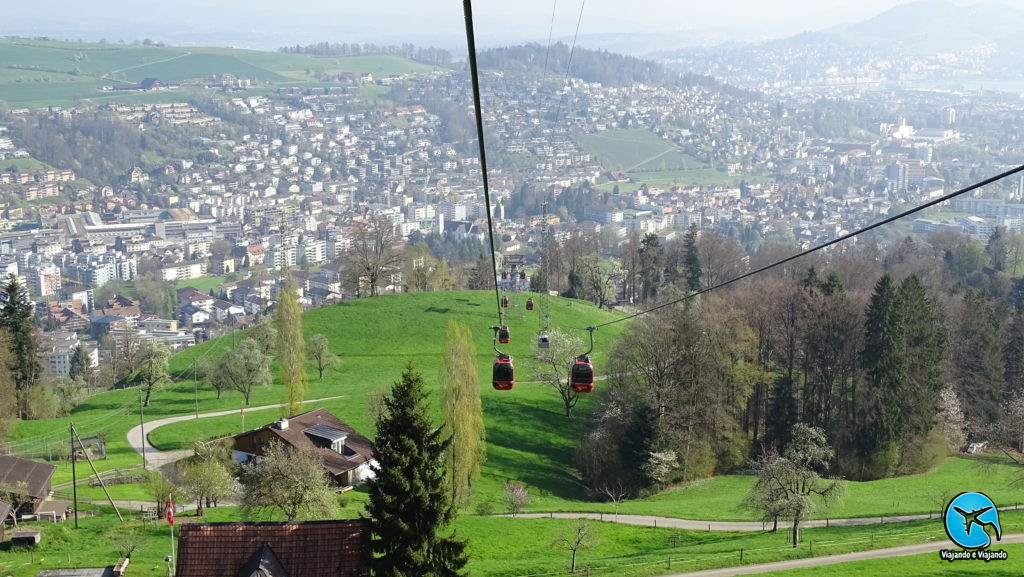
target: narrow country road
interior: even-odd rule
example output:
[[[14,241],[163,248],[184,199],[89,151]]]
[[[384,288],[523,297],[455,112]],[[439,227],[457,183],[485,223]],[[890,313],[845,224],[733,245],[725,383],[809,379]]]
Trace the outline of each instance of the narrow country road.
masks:
[[[661,577],[727,577],[763,573],[821,566],[847,562],[897,557],[937,552],[942,549],[954,548],[950,542],[944,541],[857,552],[785,561],[682,573],[667,574]],[[1003,535],[1002,539],[993,545],[992,549],[998,549],[1001,544],[1024,543],[1024,534]],[[954,574],[955,567],[950,569],[950,574]]]
[[[580,512],[570,512],[568,513],[522,513],[516,516],[523,518],[547,518],[576,519],[581,518],[635,525],[706,531],[763,531],[770,527],[770,524],[746,521],[708,521],[683,519],[659,516]],[[880,517],[815,520],[801,522],[802,528],[818,528],[834,526],[850,526],[880,524],[927,519],[934,517],[927,514],[899,515]],[[788,525],[780,519],[779,530],[784,530]],[[1017,507],[1006,507],[999,510],[1015,509]]]
[[[202,413],[197,416],[187,415],[165,418],[147,422],[143,425],[138,425],[129,430],[126,436],[129,444],[136,452],[145,457],[148,468],[156,469],[177,461],[188,456],[192,452],[188,449],[169,451],[162,451],[152,446],[143,434],[143,428],[147,435],[157,428],[170,423],[235,414],[238,410],[233,409],[229,410],[206,413]],[[285,403],[251,407],[244,407],[245,410],[252,411],[283,407]],[[339,395],[330,397],[306,400],[302,404],[331,400],[340,398],[344,395]]]

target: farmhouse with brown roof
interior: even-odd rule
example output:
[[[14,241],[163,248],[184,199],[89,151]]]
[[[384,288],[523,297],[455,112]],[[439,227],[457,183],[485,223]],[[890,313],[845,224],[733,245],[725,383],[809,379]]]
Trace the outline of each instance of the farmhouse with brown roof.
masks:
[[[324,409],[320,408],[289,418],[283,418],[276,422],[235,436],[232,454],[235,461],[239,463],[260,459],[272,444],[279,443],[298,448],[304,447],[316,450],[325,468],[339,487],[345,488],[357,485],[373,475],[370,465],[373,459],[373,450],[370,440]]]

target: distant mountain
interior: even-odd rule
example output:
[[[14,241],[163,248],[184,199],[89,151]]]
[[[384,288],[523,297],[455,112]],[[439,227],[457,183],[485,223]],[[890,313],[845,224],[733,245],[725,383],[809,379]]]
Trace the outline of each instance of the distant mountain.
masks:
[[[896,46],[910,53],[927,54],[950,50],[961,50],[986,44],[995,44],[998,50],[1015,50],[1021,47],[1020,32],[1024,27],[1024,8],[1003,3],[980,3],[969,6],[959,6],[946,0],[921,0],[893,8],[874,17],[858,23],[836,27],[822,31],[825,38],[841,39],[853,44],[884,45]]]

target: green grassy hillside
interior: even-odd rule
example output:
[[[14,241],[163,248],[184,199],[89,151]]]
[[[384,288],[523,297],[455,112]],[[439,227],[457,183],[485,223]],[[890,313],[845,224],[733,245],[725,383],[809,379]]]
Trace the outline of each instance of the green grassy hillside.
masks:
[[[384,76],[428,72],[434,67],[392,55],[369,55],[346,57],[319,57],[303,54],[288,54],[224,48],[147,46],[29,40],[17,38],[1,38],[0,43],[0,98],[13,107],[40,107],[50,105],[71,105],[80,99],[95,99],[99,102],[115,99],[121,101],[148,102],[184,99],[189,92],[185,89],[160,94],[128,93],[99,93],[98,88],[114,84],[136,82],[148,77],[154,77],[166,82],[185,82],[227,73],[251,78],[260,85],[317,83],[325,75],[337,75],[343,72]]]
[[[311,398],[342,396],[323,405],[367,435],[373,435],[368,398],[398,379],[406,363],[412,361],[432,388],[435,384],[444,331],[450,318],[467,324],[474,334],[489,443],[487,494],[496,493],[505,478],[519,479],[561,499],[571,499],[580,494],[570,467],[566,467],[586,419],[565,419],[557,394],[543,385],[523,384],[505,393],[490,388],[490,366],[494,358],[489,327],[497,322],[494,292],[466,291],[388,295],[316,309],[303,315],[305,334],[325,333],[334,352],[342,359],[340,366],[326,371],[324,381],[317,381],[315,367],[307,366]],[[110,457],[100,463],[101,470],[139,465],[142,460],[125,444],[124,433],[139,422],[138,391],[120,390],[101,394],[85,402],[68,418],[17,423],[9,447],[16,452],[56,453],[66,441],[69,421],[74,423],[82,436],[101,434],[108,440]],[[241,333],[201,344],[172,357],[170,369],[176,380],[154,393],[151,406],[145,409],[146,421],[195,412],[196,396],[192,375],[193,361],[216,357],[245,335]],[[241,430],[241,415],[230,416],[176,424],[160,429],[153,440],[165,448],[188,445],[194,439],[209,438]],[[539,311],[525,312],[525,295],[517,295],[508,318],[514,341],[505,349],[517,358],[517,380],[532,380],[523,360],[532,353],[537,331]],[[566,329],[617,319],[617,315],[582,302],[550,297],[551,326]],[[240,393],[227,392],[218,400],[213,390],[199,389],[198,400],[200,412],[237,409],[242,405]],[[625,323],[598,330],[594,358],[600,375],[605,352]],[[253,392],[252,406],[283,402],[285,395],[283,388],[277,385]],[[247,429],[274,420],[280,413],[277,409],[246,414]],[[582,400],[576,408],[584,416],[594,404],[596,394]],[[53,482],[70,481],[70,470],[61,466]]]
[[[616,130],[581,135],[579,139],[581,147],[595,156],[605,168],[612,170],[643,171],[693,170],[707,167],[702,162],[677,150],[670,144],[647,129],[640,128]]]

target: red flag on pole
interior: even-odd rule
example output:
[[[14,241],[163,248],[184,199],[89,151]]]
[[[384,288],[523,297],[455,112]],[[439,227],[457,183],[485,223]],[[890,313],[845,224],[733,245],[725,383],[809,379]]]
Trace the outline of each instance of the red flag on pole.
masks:
[[[172,527],[174,524],[174,513],[173,504],[170,496],[169,495],[166,505],[167,512],[166,513],[166,517],[168,522]]]

